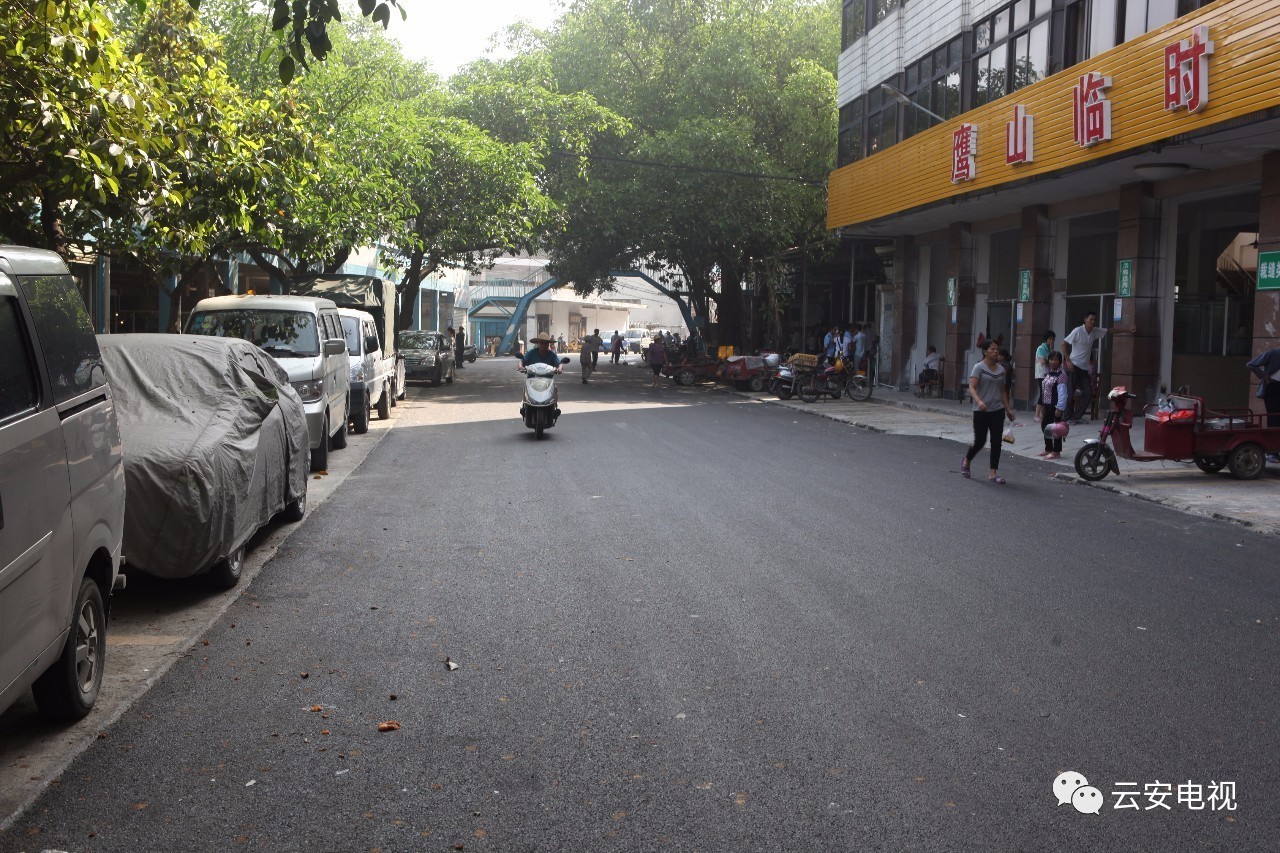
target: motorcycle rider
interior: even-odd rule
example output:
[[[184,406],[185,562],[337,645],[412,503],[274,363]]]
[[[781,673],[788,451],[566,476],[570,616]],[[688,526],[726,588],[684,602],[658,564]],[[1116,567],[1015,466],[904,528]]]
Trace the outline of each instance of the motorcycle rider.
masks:
[[[552,341],[545,333],[539,333],[529,341],[535,345],[526,352],[519,369],[523,369],[532,364],[545,364],[556,368],[556,373],[561,373],[560,356],[551,349]]]

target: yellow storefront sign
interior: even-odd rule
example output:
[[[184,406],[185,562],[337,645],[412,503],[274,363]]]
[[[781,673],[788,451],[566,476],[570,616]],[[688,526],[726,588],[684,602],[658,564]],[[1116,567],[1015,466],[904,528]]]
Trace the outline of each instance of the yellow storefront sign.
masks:
[[[1275,48],[1280,42],[1280,17],[1275,0],[1221,0],[1082,63],[926,131],[874,155],[834,171],[830,174],[827,225],[831,229],[867,222],[960,195],[1066,169],[1280,105],[1280,67]],[[1199,111],[1166,108],[1166,63],[1168,48],[1194,44],[1195,27],[1206,26],[1213,52],[1200,58],[1207,65],[1207,101]],[[1077,90],[1084,81],[1110,77],[1110,85],[1100,94],[1110,105],[1110,138],[1084,145],[1077,141]],[[1034,154],[1029,162],[1009,164],[1012,143],[1006,141],[1006,126],[1025,115],[1033,118]],[[956,181],[956,131],[964,124],[977,129],[964,139],[971,176]]]

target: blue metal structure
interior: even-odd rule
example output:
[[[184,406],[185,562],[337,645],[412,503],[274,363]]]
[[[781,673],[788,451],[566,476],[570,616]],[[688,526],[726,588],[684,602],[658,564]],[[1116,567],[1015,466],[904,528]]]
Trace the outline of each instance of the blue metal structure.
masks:
[[[499,353],[510,353],[518,331],[525,320],[528,308],[540,295],[561,284],[558,278],[552,277],[542,284],[534,287],[521,297],[514,310],[498,349]],[[680,294],[666,287],[651,277],[638,270],[615,270],[608,273],[611,278],[635,277],[644,280],[676,303],[680,310],[690,333],[695,332],[695,323],[690,307]]]

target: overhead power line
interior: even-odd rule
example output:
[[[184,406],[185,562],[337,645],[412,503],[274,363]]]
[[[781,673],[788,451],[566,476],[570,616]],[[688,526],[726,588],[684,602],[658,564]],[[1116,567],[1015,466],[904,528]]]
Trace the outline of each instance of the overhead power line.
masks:
[[[588,160],[613,162],[648,167],[697,173],[718,174],[739,177],[792,182],[817,187],[824,187],[827,182],[809,179],[797,176],[782,175],[671,163],[664,163],[603,155],[591,154],[581,154],[560,150],[553,150],[551,154],[563,158],[583,158]]]

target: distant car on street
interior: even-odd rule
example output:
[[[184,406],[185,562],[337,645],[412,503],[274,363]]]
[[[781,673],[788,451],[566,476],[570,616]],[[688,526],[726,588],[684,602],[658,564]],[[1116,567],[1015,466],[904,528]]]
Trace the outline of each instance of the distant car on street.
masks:
[[[454,354],[447,336],[440,332],[421,330],[403,330],[397,333],[397,349],[405,357],[405,374],[407,380],[428,379],[434,387],[440,385],[442,381],[450,385],[455,379],[456,371]]]
[[[123,436],[126,495],[123,547],[129,569],[164,578],[180,578],[207,573],[216,585],[227,588],[237,584],[243,569],[246,542],[279,512],[289,521],[300,521],[305,513],[309,462],[309,434],[303,401],[291,385],[286,371],[258,346],[238,338],[163,334],[115,334],[98,336],[107,376],[115,394]]]
[[[651,341],[651,336],[647,330],[639,329],[629,329],[623,332],[624,340],[624,348],[626,352],[635,353],[643,353],[647,348]]]

